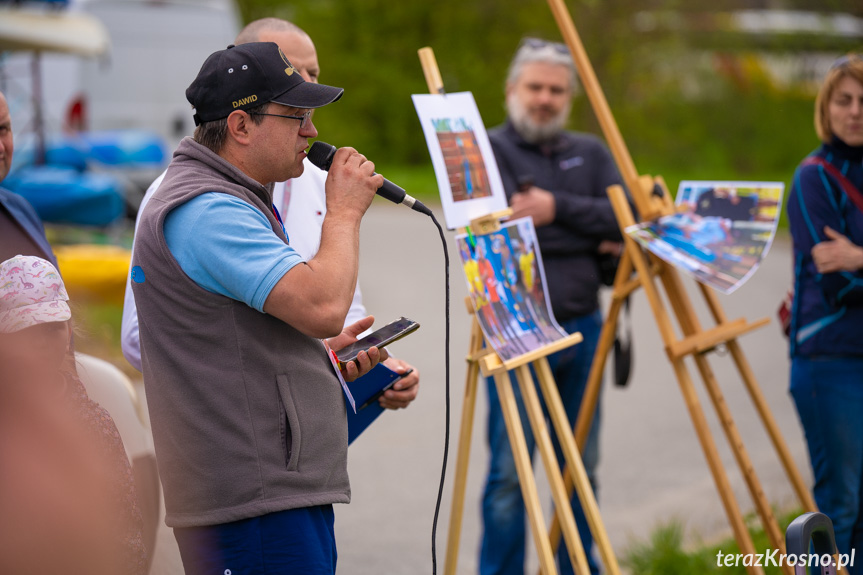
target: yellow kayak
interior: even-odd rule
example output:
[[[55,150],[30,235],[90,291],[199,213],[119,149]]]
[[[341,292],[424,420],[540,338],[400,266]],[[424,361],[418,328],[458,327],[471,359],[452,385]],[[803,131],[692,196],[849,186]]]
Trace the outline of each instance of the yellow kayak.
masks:
[[[131,256],[131,251],[118,246],[104,245],[81,244],[79,245],[55,245],[53,249],[57,258],[59,269],[72,302],[81,301],[95,301],[122,305]]]

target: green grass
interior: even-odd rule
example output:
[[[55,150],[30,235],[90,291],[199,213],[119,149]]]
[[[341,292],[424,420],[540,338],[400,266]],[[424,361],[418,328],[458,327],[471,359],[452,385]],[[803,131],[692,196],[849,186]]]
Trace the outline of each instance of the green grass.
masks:
[[[693,544],[686,544],[684,524],[681,520],[675,520],[656,528],[651,534],[647,541],[638,541],[631,543],[621,558],[622,565],[631,571],[631,575],[707,575],[711,574],[746,575],[746,568],[742,566],[721,567],[717,566],[717,552],[736,554],[741,552],[732,536],[713,545],[696,540]],[[759,522],[754,516],[748,516],[747,522],[756,550],[760,553],[773,548]],[[782,533],[801,512],[797,510],[777,516]],[[772,565],[764,568],[765,575],[781,575],[781,569]]]

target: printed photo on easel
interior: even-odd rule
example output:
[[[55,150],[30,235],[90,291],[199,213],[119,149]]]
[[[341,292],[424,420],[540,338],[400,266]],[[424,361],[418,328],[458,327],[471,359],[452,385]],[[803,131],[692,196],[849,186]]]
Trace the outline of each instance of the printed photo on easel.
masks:
[[[746,282],[757,269],[769,250],[776,232],[784,188],[782,182],[732,182],[682,181],[679,186],[676,202],[678,213],[627,228],[626,233],[654,254],[694,277],[698,281],[710,286],[724,294],[730,294]]]
[[[498,231],[485,235],[472,236],[463,234],[456,237],[472,303],[478,320],[487,340],[503,361],[517,357],[567,336],[556,320],[550,307],[543,266],[532,219],[528,217],[504,223]]]
[[[474,130],[464,119],[465,118],[440,118],[432,121],[445,164],[452,196],[454,202],[458,202],[491,196],[492,192],[485,165]]]
[[[444,214],[448,229],[468,226],[471,220],[506,208],[507,201],[495,159],[486,131],[471,92],[442,95],[412,95],[413,100],[426,140],[438,184]]]

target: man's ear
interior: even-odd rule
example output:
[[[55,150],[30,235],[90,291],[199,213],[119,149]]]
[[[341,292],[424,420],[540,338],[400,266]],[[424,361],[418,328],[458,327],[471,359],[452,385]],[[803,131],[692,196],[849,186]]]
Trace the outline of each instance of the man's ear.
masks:
[[[249,115],[245,111],[237,110],[228,115],[227,124],[228,136],[242,145],[249,145],[250,141],[250,127],[252,123]]]
[[[514,91],[515,87],[515,83],[511,82],[507,82],[505,86],[505,98],[509,98],[509,97]]]

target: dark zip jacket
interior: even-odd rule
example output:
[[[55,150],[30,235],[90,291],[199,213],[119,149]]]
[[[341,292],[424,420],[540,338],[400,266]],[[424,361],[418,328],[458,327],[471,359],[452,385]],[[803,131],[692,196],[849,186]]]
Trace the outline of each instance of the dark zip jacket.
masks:
[[[598,292],[600,285],[597,248],[602,240],[621,241],[621,234],[605,189],[613,184],[624,185],[611,155],[599,138],[587,134],[564,132],[555,141],[545,145],[530,144],[521,137],[511,123],[507,123],[488,132],[508,198],[526,181],[553,194],[556,202],[556,219],[550,224],[536,229],[545,269],[551,303],[556,318],[560,321],[591,313],[598,308]]]
[[[795,296],[793,301],[790,340],[790,352],[792,356],[818,357],[842,357],[863,356],[863,271],[818,274],[811,254],[812,246],[829,239],[824,232],[825,225],[845,235],[856,245],[863,246],[863,213],[845,194],[837,181],[822,166],[806,165],[797,169],[787,204],[787,210],[793,243],[795,278]],[[850,147],[836,137],[830,144],[823,144],[813,153],[831,162],[863,193],[863,147]]]

